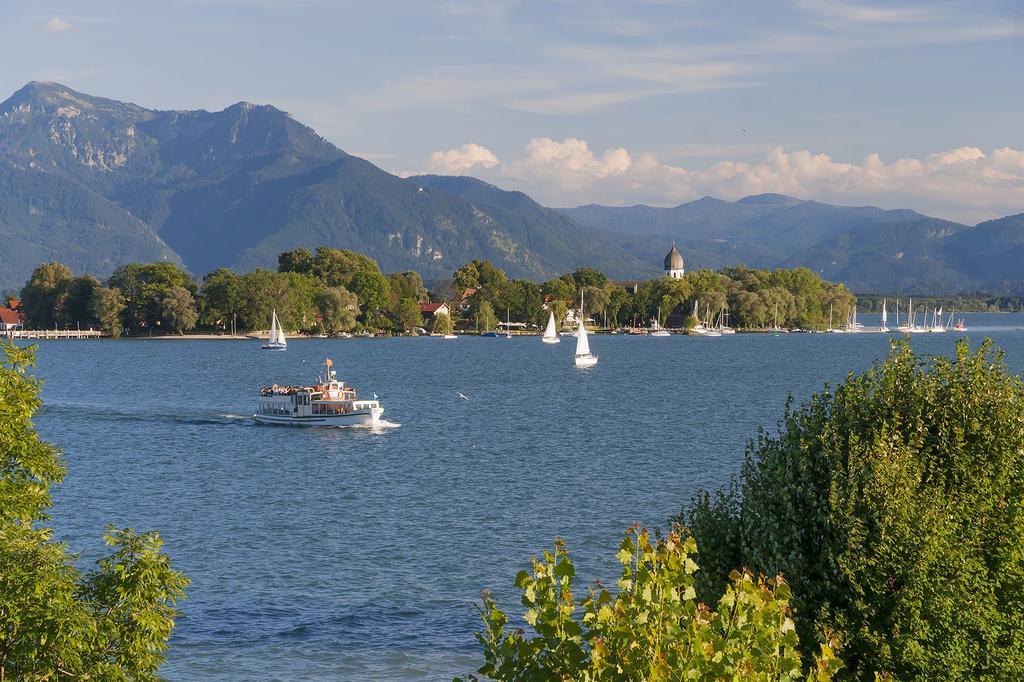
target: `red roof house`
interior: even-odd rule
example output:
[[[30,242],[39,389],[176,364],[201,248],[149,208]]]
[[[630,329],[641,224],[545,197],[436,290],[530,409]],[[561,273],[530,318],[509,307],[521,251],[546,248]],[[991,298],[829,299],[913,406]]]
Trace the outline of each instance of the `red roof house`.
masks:
[[[421,303],[419,305],[419,310],[425,319],[432,319],[436,317],[436,315],[450,315],[450,309],[446,303]]]

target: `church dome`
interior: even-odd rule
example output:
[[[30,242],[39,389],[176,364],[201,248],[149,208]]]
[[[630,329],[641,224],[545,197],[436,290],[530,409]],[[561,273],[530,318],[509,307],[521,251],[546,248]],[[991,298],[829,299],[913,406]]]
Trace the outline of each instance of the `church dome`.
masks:
[[[680,270],[684,269],[684,260],[673,242],[672,248],[666,256],[664,260],[664,268],[666,271],[675,270]]]

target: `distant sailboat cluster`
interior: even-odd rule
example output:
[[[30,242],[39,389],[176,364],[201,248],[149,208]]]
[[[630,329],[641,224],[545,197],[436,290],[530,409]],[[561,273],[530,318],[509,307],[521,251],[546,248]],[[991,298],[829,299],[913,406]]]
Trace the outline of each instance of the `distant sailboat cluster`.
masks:
[[[958,319],[954,324],[955,311],[951,311],[947,319],[943,316],[943,307],[914,311],[913,298],[909,298],[906,313],[901,324],[899,300],[895,301],[895,317],[893,329],[888,326],[887,300],[883,299],[880,323],[878,328],[867,328],[857,320],[857,309],[855,305],[845,324],[838,327],[833,327],[833,312],[830,306],[829,333],[846,333],[875,332],[886,333],[894,331],[900,333],[944,333],[949,331],[966,332],[963,318]]]

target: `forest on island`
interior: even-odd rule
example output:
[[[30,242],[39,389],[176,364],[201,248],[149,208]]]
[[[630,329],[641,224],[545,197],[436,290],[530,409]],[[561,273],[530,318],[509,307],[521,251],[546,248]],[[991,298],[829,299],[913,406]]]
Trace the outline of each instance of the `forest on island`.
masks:
[[[844,322],[856,299],[843,285],[827,282],[806,268],[767,270],[738,267],[690,272],[678,280],[666,277],[637,282],[613,282],[600,270],[584,267],[542,283],[512,278],[488,260],[475,260],[456,269],[449,278],[430,283],[429,288],[417,272],[383,273],[373,259],[353,251],[321,247],[314,252],[301,248],[280,253],[277,271],[261,269],[241,274],[221,267],[197,280],[178,266],[168,262],[122,265],[104,282],[89,274],[76,274],[60,262],[38,265],[20,293],[20,309],[28,329],[96,327],[113,336],[182,333],[196,329],[227,333],[268,329],[273,310],[287,331],[333,334],[364,330],[376,333],[406,333],[426,326],[421,303],[445,303],[451,314],[434,316],[435,331],[447,332],[452,328],[489,330],[506,320],[533,328],[543,325],[550,311],[562,325],[569,311],[583,304],[587,317],[599,328],[648,327],[656,320],[660,325],[682,327],[695,323],[694,311],[704,322],[728,312],[732,327],[755,329],[778,325],[811,329]]]

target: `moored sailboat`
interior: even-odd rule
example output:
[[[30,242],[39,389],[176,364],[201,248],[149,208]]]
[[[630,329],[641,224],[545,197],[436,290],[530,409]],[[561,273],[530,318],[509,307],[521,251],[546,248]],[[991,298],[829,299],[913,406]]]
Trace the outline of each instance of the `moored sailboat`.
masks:
[[[659,305],[657,319],[654,319],[650,329],[649,336],[656,337],[667,337],[671,335],[669,331],[662,328],[660,323],[661,313],[661,308]]]

